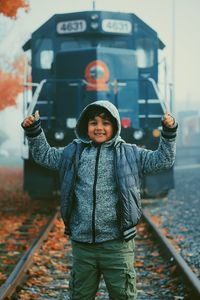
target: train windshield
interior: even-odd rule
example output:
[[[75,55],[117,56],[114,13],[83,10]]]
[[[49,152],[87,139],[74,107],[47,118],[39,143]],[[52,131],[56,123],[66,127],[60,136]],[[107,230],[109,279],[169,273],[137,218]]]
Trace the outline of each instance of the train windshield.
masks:
[[[127,41],[113,39],[109,38],[111,39],[100,39],[102,40],[96,39],[89,39],[91,40],[83,39],[69,39],[61,42],[60,47],[61,50],[64,51],[74,49],[78,49],[92,47],[96,47],[98,46],[103,47],[122,48],[128,48]]]
[[[89,40],[85,39],[75,39],[71,38],[73,39],[68,39],[60,42],[60,50],[63,51],[89,48],[90,47],[94,47],[101,46],[99,47],[122,48],[128,48],[127,41],[123,40],[111,39],[105,39],[101,40],[97,39],[93,39]],[[43,38],[45,39],[37,39],[35,43],[35,50],[34,48],[35,54],[35,64],[36,68],[45,69],[51,69],[52,63],[54,58],[53,43],[52,39],[48,38]]]
[[[103,47],[118,48],[127,49],[129,48],[127,40],[110,39],[100,39],[102,40],[96,39],[76,39],[72,38],[60,42],[60,50],[63,51],[87,48],[92,47]],[[53,43],[52,39],[48,38],[42,39],[37,39],[35,43],[35,64],[36,68],[45,69],[50,69],[54,58]],[[137,63],[139,68],[148,68],[153,66],[154,62],[154,55],[153,40],[147,37],[144,37],[137,39],[136,44]]]
[[[144,37],[145,38],[141,38],[137,39],[136,48],[137,57],[138,67],[141,68],[145,68],[152,67],[154,63],[154,56],[153,41],[152,39]]]

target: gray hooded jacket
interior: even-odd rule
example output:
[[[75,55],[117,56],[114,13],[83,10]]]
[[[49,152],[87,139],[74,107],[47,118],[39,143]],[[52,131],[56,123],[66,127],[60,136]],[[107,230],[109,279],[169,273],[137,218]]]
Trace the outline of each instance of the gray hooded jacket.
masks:
[[[49,146],[42,130],[37,137],[29,137],[29,143],[32,154],[36,162],[46,167],[56,169],[60,171],[61,185],[61,212],[66,228],[66,233],[70,235],[73,240],[88,243],[101,242],[122,237],[127,241],[135,236],[135,226],[140,219],[142,213],[140,201],[140,177],[144,174],[149,174],[168,169],[172,167],[175,157],[175,135],[173,129],[171,134],[167,128],[167,134],[160,137],[160,143],[156,151],[140,148],[133,144],[128,144],[123,141],[120,136],[121,127],[119,114],[115,106],[108,101],[95,101],[87,106],[83,111],[79,118],[76,128],[76,134],[77,138],[63,149],[57,149]],[[85,121],[85,113],[94,105],[100,106],[106,108],[117,121],[117,130],[115,136],[110,140],[98,146],[88,139]]]

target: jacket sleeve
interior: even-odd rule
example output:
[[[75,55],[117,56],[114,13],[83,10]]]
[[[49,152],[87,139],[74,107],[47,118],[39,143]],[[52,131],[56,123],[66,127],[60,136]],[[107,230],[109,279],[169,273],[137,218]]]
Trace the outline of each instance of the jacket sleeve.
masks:
[[[176,133],[178,126],[177,122],[173,127],[174,128],[169,128],[163,125],[163,127],[159,144],[157,150],[154,151],[141,148],[138,148],[139,156],[140,170],[142,174],[147,174],[160,172],[171,168],[173,165],[175,161],[176,151]]]
[[[30,151],[32,155],[35,162],[47,168],[55,170],[58,170],[60,166],[62,154],[64,148],[60,149],[55,148],[50,146],[41,127],[41,122],[40,118],[36,120],[29,126],[27,127],[23,127],[23,123],[21,123],[21,125],[24,130],[28,140]]]
[[[44,133],[42,129],[38,136],[32,137],[28,137],[27,135],[30,150],[32,155],[35,162],[45,167],[50,169],[57,170],[59,169],[62,155],[63,151],[64,148],[62,148],[58,149],[54,147],[51,147],[47,141]]]

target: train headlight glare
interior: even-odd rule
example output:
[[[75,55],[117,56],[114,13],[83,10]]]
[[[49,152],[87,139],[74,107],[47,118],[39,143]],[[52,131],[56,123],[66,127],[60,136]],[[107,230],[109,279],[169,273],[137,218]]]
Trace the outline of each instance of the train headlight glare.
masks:
[[[77,123],[76,118],[67,118],[66,121],[66,126],[71,129],[75,128],[76,124]]]
[[[100,25],[96,22],[91,22],[90,26],[91,26],[92,29],[97,29],[99,26]]]
[[[161,131],[157,128],[153,130],[152,133],[153,137],[157,138],[160,137],[161,132],[159,132]]]
[[[89,17],[93,20],[97,20],[99,18],[98,14],[93,14]]]
[[[134,139],[139,140],[143,138],[143,134],[144,135],[142,130],[137,130],[135,131],[134,131],[133,135]]]
[[[60,141],[63,140],[65,135],[63,131],[57,131],[59,132],[55,132],[54,136],[56,140]]]

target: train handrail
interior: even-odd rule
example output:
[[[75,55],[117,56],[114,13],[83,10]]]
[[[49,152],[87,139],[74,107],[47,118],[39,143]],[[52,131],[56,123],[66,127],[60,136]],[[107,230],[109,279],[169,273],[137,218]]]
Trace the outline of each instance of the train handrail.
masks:
[[[43,86],[47,81],[48,80],[44,79],[39,83],[32,83],[26,82],[25,81],[24,86],[35,86],[36,88],[36,89],[33,95],[32,100],[30,103],[28,108],[26,112],[26,116],[28,116],[32,114],[33,112]],[[22,148],[22,158],[24,159],[28,159],[29,157],[29,149],[27,137],[24,134],[24,140]]]
[[[38,86],[37,87],[33,95],[32,100],[29,105],[28,109],[27,110],[27,115],[31,115],[32,114],[38,99],[41,91],[43,87],[43,86],[47,81],[48,80],[44,79],[40,82],[41,83],[35,84],[34,83],[30,85],[34,86]]]
[[[150,83],[151,81],[151,83],[153,87],[157,97],[163,110],[163,112],[164,112],[168,111],[166,103],[164,102],[160,94],[160,92],[156,82],[152,77],[148,77],[147,79]]]

